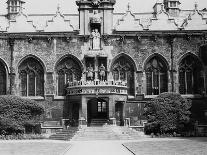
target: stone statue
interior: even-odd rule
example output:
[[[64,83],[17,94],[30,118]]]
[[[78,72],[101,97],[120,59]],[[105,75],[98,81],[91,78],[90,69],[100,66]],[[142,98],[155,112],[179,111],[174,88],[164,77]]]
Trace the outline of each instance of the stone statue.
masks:
[[[87,66],[87,72],[86,70],[87,74],[87,78],[90,78],[88,79],[93,80],[93,73],[94,71],[92,65],[91,67],[91,63],[88,68]]]
[[[103,64],[101,64],[101,66],[99,68],[99,74],[102,82],[105,78],[105,72],[106,70]]]
[[[101,37],[99,31],[98,33],[98,29],[94,29],[96,30],[92,30],[91,36],[92,38],[92,49],[98,50],[99,48],[100,50],[100,39]]]

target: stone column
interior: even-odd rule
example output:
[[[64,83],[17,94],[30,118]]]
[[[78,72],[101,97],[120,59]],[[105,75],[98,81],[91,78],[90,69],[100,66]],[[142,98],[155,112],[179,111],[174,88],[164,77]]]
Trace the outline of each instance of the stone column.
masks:
[[[15,95],[15,70],[13,65],[14,57],[14,39],[10,38],[9,40],[10,50],[10,60],[11,58],[10,63],[10,95]]]
[[[143,94],[147,95],[147,91],[146,80],[146,74],[147,73],[143,72],[142,81],[142,91],[141,89],[142,94]]]
[[[98,69],[98,60],[96,56],[95,59],[95,69],[94,67],[95,73],[95,80],[98,80],[98,72],[99,74]]]

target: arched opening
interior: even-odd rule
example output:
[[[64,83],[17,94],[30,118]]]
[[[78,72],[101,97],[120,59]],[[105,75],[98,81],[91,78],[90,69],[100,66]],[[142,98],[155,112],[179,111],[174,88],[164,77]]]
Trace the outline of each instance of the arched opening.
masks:
[[[204,88],[204,81],[202,69],[202,65],[198,58],[192,55],[189,55],[182,59],[182,60],[179,65],[179,92],[182,94],[200,94],[203,92]]]
[[[65,57],[58,63],[56,67],[57,79],[57,95],[60,96],[64,96],[64,89],[67,82],[79,81],[81,80],[82,72],[81,67],[77,61],[71,57]]]
[[[94,98],[90,100],[89,100],[87,104],[88,121],[89,125],[91,122],[91,120],[96,119],[108,119],[108,101],[106,99],[100,98]]]
[[[134,96],[135,94],[135,85],[134,80],[135,82],[134,75],[135,70],[134,65],[129,58],[123,55],[119,57],[114,61],[114,63],[112,65],[112,73],[114,81],[123,81],[127,82],[128,91],[128,95],[130,95]]]
[[[200,50],[200,57],[204,65],[207,66],[207,60],[206,62],[207,58],[207,45],[205,45],[201,47]]]
[[[6,77],[7,77],[5,65],[1,62],[0,63],[0,95],[6,95],[6,87],[7,81]]]
[[[32,57],[29,57],[22,62],[19,67],[20,83],[20,88],[21,96],[44,96],[44,71],[43,67],[38,60]]]
[[[146,80],[146,94],[149,95],[159,95],[160,93],[167,92],[168,90],[168,79],[167,66],[165,62],[158,56],[154,56],[147,62],[145,66]]]

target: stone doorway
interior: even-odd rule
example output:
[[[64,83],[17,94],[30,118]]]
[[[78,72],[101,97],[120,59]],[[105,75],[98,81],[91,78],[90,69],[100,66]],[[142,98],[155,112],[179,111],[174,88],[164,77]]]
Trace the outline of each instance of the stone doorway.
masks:
[[[108,119],[108,103],[105,99],[99,98],[94,98],[90,100],[89,100],[87,104],[88,121],[88,124],[90,124],[92,119],[97,119],[95,120],[99,119],[101,120],[105,119]]]
[[[121,102],[116,102],[115,107],[115,114],[117,122],[117,125],[121,126],[125,125],[124,124],[123,112],[124,102],[123,102],[119,101]]]

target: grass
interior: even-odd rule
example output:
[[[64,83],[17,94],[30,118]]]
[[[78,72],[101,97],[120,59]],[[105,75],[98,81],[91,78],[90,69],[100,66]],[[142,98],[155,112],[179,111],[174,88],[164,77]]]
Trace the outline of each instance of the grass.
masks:
[[[0,144],[0,154],[3,155],[61,155],[65,153],[68,150],[70,146],[71,145],[65,142],[63,143],[64,142],[59,143],[54,141],[48,142],[49,141],[43,142],[45,141],[39,142],[41,141],[37,142],[33,141],[32,142],[28,141],[27,142],[23,141],[11,141],[6,142],[1,141]]]
[[[128,143],[122,144],[126,147],[136,155],[206,155],[207,153],[207,138],[192,138],[180,139],[176,140],[172,139],[165,140],[164,138],[159,138],[161,139],[152,139],[152,141],[144,141]]]

